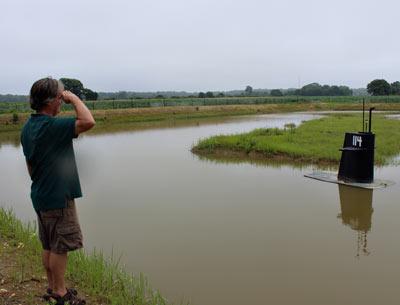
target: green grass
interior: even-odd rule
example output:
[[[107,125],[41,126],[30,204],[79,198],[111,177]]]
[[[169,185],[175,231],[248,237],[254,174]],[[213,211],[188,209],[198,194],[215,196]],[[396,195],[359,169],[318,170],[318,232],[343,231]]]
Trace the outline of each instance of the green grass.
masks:
[[[207,155],[212,156],[223,150],[225,154],[241,152],[247,155],[253,153],[265,156],[265,158],[282,157],[295,161],[299,161],[313,163],[335,163],[339,161],[341,155],[339,151],[343,144],[344,136],[345,132],[359,131],[362,122],[361,115],[347,114],[337,114],[319,119],[305,122],[296,128],[289,127],[284,129],[257,129],[251,132],[243,134],[227,135],[214,136],[210,138],[201,140],[193,147],[193,151],[203,155]],[[400,153],[400,120],[384,118],[384,115],[375,115],[373,121],[373,131],[376,135],[376,143],[375,160],[377,165],[383,165],[388,164],[393,157]]]
[[[125,108],[120,110],[116,109],[107,111],[96,108],[93,113],[97,123],[96,130],[107,129],[113,124],[115,125],[150,122],[173,121],[181,120],[223,117],[241,115],[304,111],[333,111],[362,110],[361,100],[357,97],[347,97],[355,100],[345,102],[343,97],[333,99],[331,96],[327,102],[316,101],[312,102],[279,102],[279,98],[270,98],[268,103],[264,103],[254,104],[253,101],[261,98],[242,98],[244,102],[250,99],[251,103],[246,103],[230,105],[224,104],[209,106],[205,107],[201,106],[164,107],[154,108],[146,107],[133,109]],[[11,132],[19,132],[23,124],[27,119],[31,112],[13,112],[0,114],[0,138],[8,137]],[[391,103],[379,101],[378,97],[374,97],[375,103],[370,103],[369,106],[374,106],[377,110],[386,111],[400,111],[400,103],[397,103],[394,98],[390,98]],[[64,107],[61,115],[73,115],[75,114]],[[236,102],[241,102],[239,97]],[[94,103],[100,103],[103,101],[98,101]],[[127,101],[121,101],[122,104]]]
[[[139,108],[152,107],[179,106],[194,106],[217,105],[235,105],[264,104],[300,103],[314,102],[337,103],[359,102],[364,97],[358,96],[320,96],[316,97],[310,96],[290,96],[276,97],[266,96],[264,97],[229,97],[207,98],[190,98],[186,97],[180,98],[163,98],[141,99],[108,100],[86,101],[86,105],[92,110],[111,109]],[[21,113],[26,112],[30,112],[29,102],[0,102],[0,113],[7,113],[16,112]],[[378,103],[400,103],[400,96],[371,96],[365,97],[369,102]],[[72,110],[72,105],[64,105],[64,110]]]
[[[67,278],[87,293],[108,304],[119,305],[123,304],[148,305],[163,305],[170,304],[166,299],[162,297],[158,291],[152,289],[146,278],[142,273],[136,276],[124,272],[119,264],[119,260],[112,257],[108,260],[100,251],[95,251],[89,255],[82,251],[70,252],[67,273]],[[18,250],[12,254],[16,256],[18,267],[13,277],[17,281],[22,282],[33,273],[39,274],[43,273],[41,262],[41,247],[36,232],[35,226],[31,224],[24,224],[15,217],[14,213],[0,208],[0,241],[10,243]]]

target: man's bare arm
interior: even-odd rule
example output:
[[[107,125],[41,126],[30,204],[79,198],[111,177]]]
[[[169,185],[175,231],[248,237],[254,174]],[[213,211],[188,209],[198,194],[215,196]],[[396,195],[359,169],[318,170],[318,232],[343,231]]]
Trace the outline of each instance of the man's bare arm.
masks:
[[[95,125],[95,121],[90,111],[78,96],[69,91],[64,91],[63,94],[63,100],[68,104],[72,104],[75,110],[77,118],[76,121],[75,130],[75,134],[78,135],[94,127]]]

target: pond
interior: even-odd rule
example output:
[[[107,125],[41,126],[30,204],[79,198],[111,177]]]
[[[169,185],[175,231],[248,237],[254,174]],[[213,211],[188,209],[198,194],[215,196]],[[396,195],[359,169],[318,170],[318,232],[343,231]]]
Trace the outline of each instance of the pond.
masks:
[[[178,303],[183,299],[195,305],[328,304],[397,304],[400,246],[396,233],[400,231],[400,175],[397,166],[376,168],[375,177],[395,181],[395,186],[373,192],[330,184],[304,178],[313,168],[306,166],[301,168],[284,165],[277,166],[246,163],[221,163],[201,159],[189,151],[198,139],[218,134],[246,132],[258,127],[282,127],[288,123],[299,124],[303,121],[315,118],[317,114],[294,113],[290,114],[250,116],[212,121],[193,121],[178,126],[82,136],[74,144],[84,197],[77,202],[87,250],[101,249],[106,253],[119,253],[127,271],[145,273],[154,287],[170,300]],[[35,219],[29,196],[30,184],[20,145],[3,143],[0,149],[0,205],[12,207],[20,219],[27,220]]]

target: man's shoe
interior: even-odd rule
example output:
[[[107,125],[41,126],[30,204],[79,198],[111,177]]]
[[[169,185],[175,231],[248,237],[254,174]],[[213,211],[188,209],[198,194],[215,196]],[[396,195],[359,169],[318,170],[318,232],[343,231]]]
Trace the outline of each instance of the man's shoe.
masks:
[[[72,289],[68,289],[66,294],[62,297],[57,294],[53,293],[51,295],[51,299],[52,299],[57,303],[54,305],[66,305],[64,304],[73,305],[85,305],[86,303],[86,301],[82,299],[78,298],[76,294],[77,294],[76,290]]]

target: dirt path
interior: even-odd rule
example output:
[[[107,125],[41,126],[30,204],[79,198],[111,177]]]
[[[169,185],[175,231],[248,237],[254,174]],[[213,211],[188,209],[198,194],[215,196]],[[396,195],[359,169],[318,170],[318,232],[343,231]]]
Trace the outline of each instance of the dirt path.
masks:
[[[20,256],[24,254],[24,250],[23,245],[19,244],[17,245],[10,241],[0,238],[0,305],[37,305],[50,304],[43,300],[42,296],[45,292],[47,288],[47,281],[44,272],[40,266],[26,266],[21,264]],[[79,295],[85,299],[88,305],[105,305],[106,303],[100,301],[90,296],[86,295],[80,291]],[[70,287],[74,287],[75,286],[70,282],[66,284]]]

